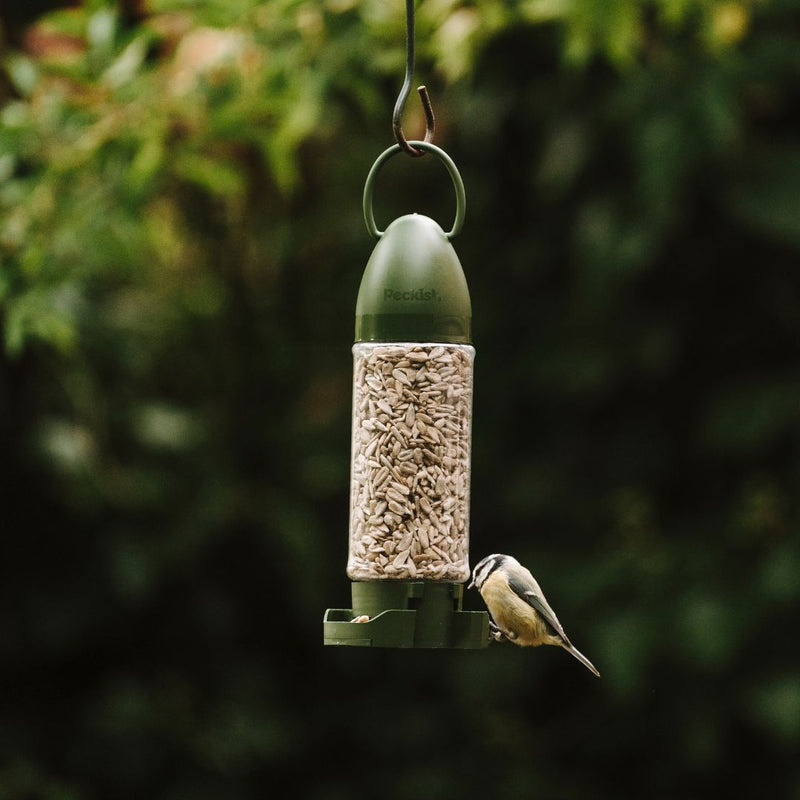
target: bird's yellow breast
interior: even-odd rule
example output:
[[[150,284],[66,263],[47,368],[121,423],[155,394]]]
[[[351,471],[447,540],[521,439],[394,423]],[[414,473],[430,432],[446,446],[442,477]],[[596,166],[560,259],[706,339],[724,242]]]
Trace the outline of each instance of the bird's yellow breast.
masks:
[[[536,646],[545,643],[549,636],[549,632],[545,623],[531,606],[510,589],[506,580],[500,572],[493,572],[482,584],[480,592],[494,621],[500,629],[519,645]]]

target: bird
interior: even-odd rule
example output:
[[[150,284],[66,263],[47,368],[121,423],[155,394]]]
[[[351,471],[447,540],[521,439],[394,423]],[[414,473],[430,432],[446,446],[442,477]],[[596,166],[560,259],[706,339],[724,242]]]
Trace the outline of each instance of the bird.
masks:
[[[554,645],[562,647],[599,678],[600,673],[588,658],[581,653],[571,642],[531,572],[512,556],[501,554],[493,554],[484,558],[474,567],[468,589],[477,587],[487,607],[492,619],[490,626],[490,638],[499,641],[506,639],[520,646]]]

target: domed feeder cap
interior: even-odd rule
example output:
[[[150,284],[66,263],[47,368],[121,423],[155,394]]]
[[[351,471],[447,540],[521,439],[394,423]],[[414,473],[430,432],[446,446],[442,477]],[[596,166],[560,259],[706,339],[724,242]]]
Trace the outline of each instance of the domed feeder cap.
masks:
[[[387,341],[471,343],[471,300],[462,267],[449,238],[435,221],[423,215],[411,214],[395,219],[382,234],[366,266],[361,283],[356,306],[355,341]]]

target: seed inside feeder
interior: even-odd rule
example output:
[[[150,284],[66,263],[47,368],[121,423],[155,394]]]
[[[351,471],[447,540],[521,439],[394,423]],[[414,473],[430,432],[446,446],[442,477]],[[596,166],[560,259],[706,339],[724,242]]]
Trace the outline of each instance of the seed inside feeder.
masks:
[[[471,412],[474,348],[466,345],[361,343],[354,345],[354,372],[350,539],[347,575],[354,580],[432,580],[462,582],[470,576],[468,563]]]

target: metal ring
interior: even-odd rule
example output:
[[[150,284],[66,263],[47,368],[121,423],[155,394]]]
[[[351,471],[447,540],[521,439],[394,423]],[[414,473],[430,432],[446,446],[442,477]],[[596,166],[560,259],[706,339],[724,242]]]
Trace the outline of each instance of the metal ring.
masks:
[[[465,216],[466,196],[462,179],[454,162],[442,149],[428,142],[415,140],[408,142],[411,146],[434,154],[445,164],[452,180],[456,195],[456,213],[453,228],[445,235],[449,239],[459,234],[462,228]],[[379,231],[376,225],[372,205],[374,190],[373,185],[376,177],[383,164],[396,154],[403,151],[399,144],[395,144],[383,152],[374,163],[369,173],[365,184],[363,198],[363,211],[367,230],[373,238],[380,239],[386,231]]]

